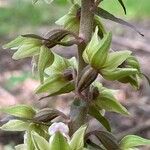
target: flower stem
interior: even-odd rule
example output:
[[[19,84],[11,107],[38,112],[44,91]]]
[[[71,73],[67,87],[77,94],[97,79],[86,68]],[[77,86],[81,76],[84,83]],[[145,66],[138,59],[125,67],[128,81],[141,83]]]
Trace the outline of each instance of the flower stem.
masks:
[[[83,52],[87,44],[91,39],[93,30],[93,23],[94,15],[91,11],[91,8],[94,4],[94,0],[81,0],[81,15],[80,22],[79,37],[80,37],[85,41],[78,45],[78,67],[77,84],[78,82],[78,77],[81,72],[86,65],[87,65],[84,61],[82,55]],[[72,103],[70,115],[71,119],[70,130],[71,130],[70,135],[71,135],[80,127],[84,124],[86,123],[88,109],[88,105],[87,101],[84,100],[80,98],[77,106],[75,101],[77,101],[76,97],[75,99],[73,105]],[[86,93],[90,92],[87,89]]]

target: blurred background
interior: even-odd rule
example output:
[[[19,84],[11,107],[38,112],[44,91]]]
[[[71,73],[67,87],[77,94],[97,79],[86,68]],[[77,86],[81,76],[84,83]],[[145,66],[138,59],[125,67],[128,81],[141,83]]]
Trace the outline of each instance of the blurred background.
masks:
[[[58,18],[64,15],[68,10],[70,6],[65,0],[55,0],[55,2],[50,5],[43,2],[43,0],[39,1],[36,5],[32,5],[31,0],[0,0],[0,107],[3,107],[20,103],[31,104],[39,108],[50,106],[51,107],[55,107],[68,113],[68,106],[74,94],[72,94],[49,98],[39,102],[38,100],[42,95],[34,95],[34,89],[38,86],[39,82],[36,77],[31,74],[31,59],[27,59],[16,61],[11,59],[13,52],[9,50],[3,50],[1,46],[21,34],[34,33],[40,35],[44,35],[51,29],[56,27],[55,22]],[[150,0],[124,0],[127,10],[127,15],[125,16],[122,9],[115,0],[106,0],[100,5],[104,8],[117,16],[129,21],[139,29],[145,36],[142,37],[131,29],[111,22],[107,20],[103,20],[109,30],[114,32],[112,47],[117,50],[126,49],[132,50],[140,62],[143,71],[149,78],[150,74]],[[118,90],[116,96],[123,105],[128,108],[132,115],[129,117],[123,117],[114,113],[110,113],[106,114],[113,127],[113,131],[118,137],[121,135],[125,135],[129,133],[137,134],[150,139],[150,87],[147,81],[143,78],[140,89],[137,92],[128,85],[120,84],[117,82],[110,82],[102,81],[105,86]],[[12,133],[0,131],[0,150],[12,150],[15,144],[22,142],[22,133]],[[73,56],[76,52],[73,46],[72,50],[66,51],[63,47],[54,49],[59,53],[67,57]],[[97,126],[96,120],[92,120],[92,125]],[[149,150],[150,148],[141,148],[141,150]],[[1,113],[0,115],[0,120],[4,117]]]

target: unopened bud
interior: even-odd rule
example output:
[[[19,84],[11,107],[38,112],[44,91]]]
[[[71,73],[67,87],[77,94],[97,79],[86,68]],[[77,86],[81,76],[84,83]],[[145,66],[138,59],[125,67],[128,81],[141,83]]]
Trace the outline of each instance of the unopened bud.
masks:
[[[78,91],[81,92],[85,89],[97,78],[98,74],[98,73],[95,69],[91,67],[87,67],[81,75],[81,79],[80,77],[77,88]]]

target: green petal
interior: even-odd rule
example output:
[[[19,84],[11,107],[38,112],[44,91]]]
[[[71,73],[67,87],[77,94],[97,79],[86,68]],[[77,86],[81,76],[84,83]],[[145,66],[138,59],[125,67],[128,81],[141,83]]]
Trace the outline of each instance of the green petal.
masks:
[[[110,47],[112,36],[112,34],[110,32],[104,35],[104,37],[101,41],[98,35],[98,27],[96,27],[95,32],[90,42],[87,46],[83,53],[83,57],[85,61],[85,62],[89,63],[92,67],[98,70],[102,68],[102,67],[105,63],[108,55],[108,51]]]
[[[113,52],[109,54],[105,64],[103,67],[107,69],[115,69],[119,66],[130,56],[132,52],[130,51],[126,51],[128,50],[124,51]]]
[[[98,96],[98,98],[96,100],[96,105],[101,109],[105,109],[107,111],[111,111],[126,115],[130,115],[129,114],[126,108],[119,103],[116,99],[110,92],[109,90],[105,90],[101,92],[100,96]]]
[[[115,80],[118,80],[125,77],[132,75],[134,75],[138,73],[137,69],[129,68],[118,68],[114,70],[104,70],[106,69],[101,70],[101,74],[104,78],[108,80],[113,80],[111,81]]]
[[[44,72],[45,68],[46,68],[52,64],[54,60],[54,55],[49,49],[44,46],[41,46],[40,51],[39,59],[38,64],[38,70],[40,78],[41,83],[43,83],[44,77]]]
[[[51,95],[58,93],[63,89],[64,92],[66,90],[64,89],[66,85],[68,86],[69,81],[65,80],[61,74],[54,74],[50,76],[44,81],[44,83],[39,86],[35,91],[37,92],[35,93],[42,93],[46,92],[50,94]],[[67,89],[68,91],[68,88]]]

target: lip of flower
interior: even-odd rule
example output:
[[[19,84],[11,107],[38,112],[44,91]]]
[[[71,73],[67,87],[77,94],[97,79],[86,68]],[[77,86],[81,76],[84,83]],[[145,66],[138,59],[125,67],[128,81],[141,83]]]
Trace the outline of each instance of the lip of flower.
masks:
[[[68,135],[69,133],[69,129],[67,125],[61,122],[57,122],[59,123],[54,123],[49,127],[48,132],[51,136],[52,135],[56,133],[57,132],[59,132],[63,134],[64,135]]]

